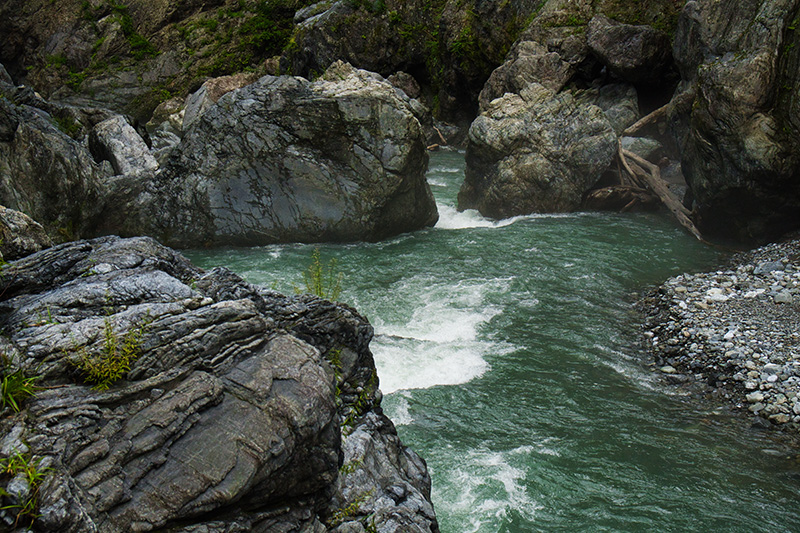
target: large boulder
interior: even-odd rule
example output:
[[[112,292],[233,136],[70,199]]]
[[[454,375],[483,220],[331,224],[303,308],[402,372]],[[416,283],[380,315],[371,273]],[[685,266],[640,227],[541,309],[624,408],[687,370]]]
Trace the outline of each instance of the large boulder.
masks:
[[[492,102],[487,110],[476,119],[470,128],[465,182],[458,196],[458,209],[476,208],[485,216],[501,218],[538,212],[574,211],[580,206],[582,197],[596,182],[612,160],[616,146],[616,135],[605,114],[597,106],[577,103],[569,93],[555,94],[539,84],[531,84],[518,95],[508,94]]]
[[[0,475],[0,524],[14,524],[20,509],[13,506],[35,497],[36,512],[18,518],[21,526],[33,521],[33,531],[85,532],[170,531],[187,533],[201,531],[325,531],[335,526],[361,532],[369,517],[357,511],[360,505],[370,510],[376,529],[390,532],[398,521],[410,531],[433,533],[439,531],[430,501],[430,480],[423,460],[401,444],[390,421],[381,413],[377,375],[369,348],[373,328],[353,309],[310,296],[288,297],[248,284],[225,268],[202,272],[177,253],[148,238],[124,239],[111,237],[56,246],[7,265],[7,283],[0,300],[4,372],[38,376],[39,393],[19,404],[19,415],[6,406],[0,421],[0,461],[18,454],[44,474],[40,484],[21,489],[13,476]],[[108,365],[125,356],[130,370],[104,390],[87,383],[86,361]],[[349,461],[350,491],[340,488],[343,447],[363,454],[368,461]],[[375,486],[371,479],[389,480],[392,484]],[[400,501],[393,496],[401,488],[405,497]],[[359,491],[351,481],[364,480]]]
[[[676,96],[670,117],[682,155],[683,171],[694,195],[701,227],[707,233],[749,241],[763,240],[800,225],[800,92],[800,31],[796,30],[796,17],[800,4],[797,0],[720,0],[690,0],[684,7],[675,38],[674,53],[683,81]]]
[[[120,201],[127,202],[125,211],[131,214],[107,230],[133,234],[150,234],[176,246],[227,245],[258,245],[277,242],[377,240],[434,224],[437,219],[435,202],[425,178],[427,154],[419,122],[414,114],[420,108],[379,76],[338,62],[317,83],[294,77],[264,77],[256,83],[225,95],[196,121],[173,152],[163,172],[141,184],[119,182]]]
[[[602,15],[596,15],[588,24],[586,30],[586,38],[589,49],[614,75],[627,82],[638,84],[650,84],[663,83],[672,68],[671,43],[669,36],[665,33],[645,25],[634,25],[617,22]]]
[[[518,94],[531,83],[538,83],[555,92],[560,91],[573,75],[575,68],[571,63],[564,61],[558,53],[550,51],[543,45],[534,41],[522,41],[516,43],[503,64],[493,71],[480,93],[479,102],[481,111],[485,111],[491,101],[507,93],[514,93]]]

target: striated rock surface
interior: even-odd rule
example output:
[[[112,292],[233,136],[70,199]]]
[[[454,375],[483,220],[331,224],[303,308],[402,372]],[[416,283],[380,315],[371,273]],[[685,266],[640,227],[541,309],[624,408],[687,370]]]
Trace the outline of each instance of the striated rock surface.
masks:
[[[46,477],[37,491],[38,515],[32,523],[33,531],[85,532],[176,531],[359,531],[373,521],[378,531],[439,531],[430,501],[430,481],[423,461],[399,442],[390,421],[382,414],[375,366],[368,348],[373,328],[351,308],[307,296],[289,298],[248,284],[226,269],[200,271],[178,254],[148,238],[124,239],[111,237],[56,246],[10,264],[4,271],[4,290],[0,298],[0,322],[7,336],[0,341],[8,358],[4,373],[19,370],[39,377],[38,384],[46,388],[24,402],[17,416],[7,408],[0,423],[3,436],[0,460],[19,452],[38,464]],[[103,392],[89,387],[75,364],[90,357],[107,357],[124,352],[135,354],[126,377]],[[4,508],[21,497],[10,478],[0,475]],[[13,525],[15,509],[0,510],[2,523]],[[27,517],[18,524],[20,532],[31,520]]]
[[[519,95],[507,95],[492,102],[487,110],[477,118],[470,128],[465,182],[459,193],[458,209],[476,208],[485,216],[500,218],[537,212],[571,211],[579,207],[583,196],[596,182],[612,160],[616,147],[616,135],[604,113],[596,106],[576,103],[569,93],[555,94],[539,84],[531,84]]]
[[[176,246],[257,245],[277,242],[377,240],[434,224],[437,218],[435,202],[425,178],[427,153],[414,102],[379,76],[337,62],[317,83],[294,77],[266,77],[242,89],[226,94],[198,120],[174,149],[163,171],[149,181],[122,181],[115,186],[128,217],[111,221],[108,231],[130,234],[150,234]]]
[[[699,1],[691,0],[684,7],[675,37],[674,56],[683,78],[671,116],[676,137],[681,148],[683,171],[694,195],[701,225],[707,233],[749,241],[765,239],[800,225],[800,123],[798,119],[800,68],[800,34],[795,28],[800,5],[796,0]]]
[[[182,128],[185,131],[209,108],[215,103],[225,94],[231,91],[248,85],[256,81],[257,77],[251,73],[241,73],[235,75],[218,77],[210,79],[203,83],[199,90],[193,93],[186,98]]]

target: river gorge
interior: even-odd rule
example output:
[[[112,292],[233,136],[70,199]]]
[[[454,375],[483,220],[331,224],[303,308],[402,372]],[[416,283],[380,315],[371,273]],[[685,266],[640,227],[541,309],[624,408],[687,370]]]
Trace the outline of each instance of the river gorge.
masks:
[[[404,442],[427,460],[433,482],[433,499],[442,532],[619,531],[787,531],[800,527],[800,468],[791,453],[721,407],[700,403],[661,383],[646,366],[639,318],[633,304],[642,290],[678,273],[714,269],[727,255],[695,241],[663,214],[618,214],[584,213],[528,216],[491,222],[472,211],[456,212],[455,197],[463,178],[463,152],[433,152],[428,177],[441,215],[436,227],[382,242],[318,246],[324,262],[334,257],[343,276],[342,301],[358,308],[377,330],[372,343],[386,410]],[[200,267],[227,266],[250,281],[291,293],[316,246],[293,244],[244,249],[184,252]]]

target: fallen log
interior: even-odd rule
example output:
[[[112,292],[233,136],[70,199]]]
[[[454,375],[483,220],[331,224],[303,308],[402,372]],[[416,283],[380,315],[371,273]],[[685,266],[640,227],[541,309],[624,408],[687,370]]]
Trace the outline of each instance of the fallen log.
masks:
[[[661,178],[659,167],[634,153],[619,147],[619,154],[622,161],[645,182],[648,188],[659,197],[662,202],[684,228],[700,241],[706,243],[706,241],[691,219],[691,213],[669,189],[665,181]]]

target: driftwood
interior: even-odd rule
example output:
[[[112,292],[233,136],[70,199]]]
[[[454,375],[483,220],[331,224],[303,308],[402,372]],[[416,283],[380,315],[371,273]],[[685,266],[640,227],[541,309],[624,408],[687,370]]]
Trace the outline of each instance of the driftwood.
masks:
[[[643,117],[623,131],[622,136],[630,136],[637,132],[645,126],[651,123],[659,120],[665,115],[669,104],[667,104]]]
[[[619,146],[619,157],[624,166],[644,182],[650,190],[658,196],[661,201],[669,210],[682,226],[701,242],[706,242],[691,219],[691,213],[668,188],[666,183],[661,177],[659,167],[634,153],[624,149]]]
[[[437,133],[441,141],[441,145],[448,145],[448,143],[447,141],[439,129],[434,125],[433,124],[433,128]]]

